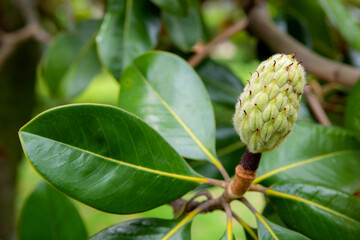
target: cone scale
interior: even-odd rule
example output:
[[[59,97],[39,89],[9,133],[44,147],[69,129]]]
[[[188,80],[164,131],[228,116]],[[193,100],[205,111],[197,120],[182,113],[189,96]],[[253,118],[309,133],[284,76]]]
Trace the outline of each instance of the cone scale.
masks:
[[[249,82],[244,89],[236,105],[236,111],[233,120],[233,124],[241,139],[247,146],[250,152],[255,153],[261,153],[271,151],[275,149],[282,144],[286,137],[291,131],[297,118],[297,114],[301,97],[305,84],[305,73],[301,63],[296,60],[294,54],[287,55],[283,54],[276,54],[261,63],[256,70],[251,76]]]

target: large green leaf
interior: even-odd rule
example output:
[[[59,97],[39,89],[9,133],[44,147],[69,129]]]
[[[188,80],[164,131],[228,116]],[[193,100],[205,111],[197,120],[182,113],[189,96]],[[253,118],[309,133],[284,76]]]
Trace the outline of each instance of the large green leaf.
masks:
[[[237,99],[242,91],[243,85],[240,79],[236,76],[225,66],[215,62],[215,61],[208,59],[200,64],[196,69],[204,83],[209,93],[211,100],[215,102],[230,106],[234,109],[235,104]]]
[[[160,133],[178,152],[182,156],[193,159],[207,160],[219,165],[218,161],[215,154],[215,127],[213,111],[209,97],[201,80],[191,67],[183,60],[175,55],[162,52],[149,52],[135,59],[132,65],[125,70],[120,81],[121,85],[119,101],[119,106],[140,117]]]
[[[343,2],[339,0],[330,0],[332,1],[324,0],[318,0],[318,1],[326,13],[327,16],[330,20],[336,27],[345,39],[354,47],[360,50],[360,44],[359,40],[360,36],[360,28],[355,18],[349,10],[348,10]]]
[[[183,17],[187,15],[189,10],[189,0],[151,0],[152,2],[164,10],[172,14],[178,15]]]
[[[287,226],[313,239],[323,240],[340,239],[354,240],[359,238],[360,230],[360,199],[346,193],[330,188],[317,185],[313,185],[302,183],[292,183],[284,182],[273,185],[271,189],[265,190],[276,210]]]
[[[287,227],[286,226],[279,216],[275,210],[273,206],[272,206],[270,201],[268,201],[264,208],[264,209],[262,213],[263,216],[270,221],[279,225],[283,227]]]
[[[95,42],[95,35],[99,26],[99,22],[92,20],[80,22],[76,25],[74,32],[59,34],[51,45],[46,51],[40,67],[41,73],[51,95],[57,98],[71,98],[81,93],[96,75],[100,73],[102,67],[97,54]]]
[[[106,12],[99,32],[96,39],[100,58],[105,65],[118,80],[123,70],[131,63],[134,58],[143,53],[154,48],[157,42],[161,24],[158,10],[147,0],[109,0]]]
[[[360,177],[359,179],[360,166],[358,146],[355,135],[344,129],[336,128],[331,128],[318,125],[306,124],[296,124],[292,132],[280,148],[272,152],[263,154],[255,183],[261,183],[267,186],[280,181],[299,180],[303,180],[335,187],[351,193],[358,189],[360,185]]]
[[[202,36],[203,34],[203,27],[201,17],[199,10],[195,5],[194,0],[190,0],[192,1],[189,11],[187,15],[183,17],[171,14],[172,13],[164,12],[162,14],[165,22],[166,28],[170,36],[173,41],[182,51],[187,52],[191,50],[191,49]]]
[[[138,219],[125,222],[112,226],[100,232],[93,236],[90,240],[150,240],[159,240],[166,236],[168,233],[178,226],[182,219],[174,220],[167,220],[161,219],[150,218],[146,219]],[[190,229],[191,225],[191,222],[188,222],[179,229],[168,239],[175,240],[191,239],[191,233]]]
[[[310,239],[298,233],[278,225],[269,221],[258,213],[255,213],[258,226],[258,239],[261,240],[285,240],[289,239],[294,240],[308,240]]]
[[[345,122],[346,127],[350,129],[355,132],[359,139],[360,133],[360,104],[359,106],[360,98],[360,81],[358,81],[356,85],[352,88],[349,96],[347,100]]]
[[[47,239],[61,239],[76,240],[87,239],[87,235],[85,227],[79,214],[76,209],[68,198],[54,189],[45,182],[40,182],[36,188],[25,202],[20,218],[18,234],[20,240]]]
[[[192,170],[186,163],[164,139],[159,134],[140,119],[118,108],[104,105],[80,104],[64,106],[52,109],[41,114],[24,126],[20,131],[20,138],[25,152],[30,162],[40,175],[56,188],[70,196],[86,204],[103,211],[122,214],[139,212],[148,210],[169,202],[181,196],[201,183],[207,181]]]

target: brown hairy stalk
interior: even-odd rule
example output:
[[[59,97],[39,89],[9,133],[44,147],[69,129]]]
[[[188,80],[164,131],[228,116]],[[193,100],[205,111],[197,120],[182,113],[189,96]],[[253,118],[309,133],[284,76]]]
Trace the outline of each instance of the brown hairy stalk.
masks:
[[[244,153],[238,166],[236,167],[235,176],[228,186],[226,193],[226,197],[232,200],[240,197],[244,195],[244,193],[250,188],[251,184],[256,177],[256,171],[258,167],[261,157],[261,153],[251,153],[247,148]]]

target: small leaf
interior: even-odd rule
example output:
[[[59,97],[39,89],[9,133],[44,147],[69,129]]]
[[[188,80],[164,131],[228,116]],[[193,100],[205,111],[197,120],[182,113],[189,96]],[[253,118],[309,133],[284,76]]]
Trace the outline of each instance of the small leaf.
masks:
[[[54,189],[45,182],[40,182],[36,188],[25,202],[21,215],[19,225],[19,240],[48,239],[72,239],[76,240],[87,239],[87,235],[85,227],[79,214],[74,206],[68,198]]]
[[[188,14],[189,8],[189,1],[187,0],[151,0],[151,1],[162,9],[168,12],[169,13],[184,17]]]
[[[350,94],[347,100],[345,122],[346,127],[350,129],[355,132],[358,137],[360,134],[360,105],[358,104],[360,100],[360,81],[358,81],[356,85],[351,89]]]
[[[147,219],[138,219],[125,222],[112,226],[100,232],[93,236],[90,240],[124,240],[128,239],[135,240],[158,240],[164,237],[181,222],[182,219],[176,220],[167,220],[161,219],[149,218]],[[191,233],[190,229],[191,225],[191,222],[189,222],[183,226],[169,239],[176,240],[191,239]]]
[[[207,180],[196,174],[165,140],[159,134],[140,119],[118,108],[104,105],[83,104],[58,107],[47,111],[34,118],[20,130],[20,138],[25,152],[30,162],[39,174],[56,188],[74,198],[97,209],[108,212],[125,214],[146,211],[174,200]]]
[[[202,36],[203,34],[203,27],[200,12],[196,7],[193,2],[190,7],[189,12],[186,16],[182,17],[165,12],[162,14],[165,22],[166,28],[170,36],[173,41],[182,51],[187,52],[191,49]]]
[[[120,81],[121,85],[119,101],[119,106],[124,109],[140,117],[160,133],[177,151],[181,155],[188,158],[199,160],[207,160],[215,164],[219,165],[219,160],[217,160],[215,153],[215,128],[214,117],[210,100],[203,84],[198,76],[190,66],[183,60],[175,55],[170,54],[163,52],[149,52],[135,59],[133,64],[125,70]]]
[[[110,0],[98,34],[96,40],[100,57],[105,66],[109,69],[116,79],[118,79],[125,68],[131,63],[134,58],[143,53],[154,48],[157,42],[161,24],[158,11],[151,3],[146,0]]]
[[[330,20],[336,27],[345,39],[354,47],[360,50],[360,42],[358,41],[360,37],[360,29],[357,22],[355,18],[352,14],[346,7],[344,3],[339,0],[334,0],[330,1],[324,0],[319,0],[320,4],[326,13],[327,16]]]
[[[311,124],[296,124],[293,131],[285,141],[283,145],[273,152],[263,154],[258,171],[257,177],[253,183],[261,183],[267,186],[280,181],[302,180],[334,187],[351,193],[358,189],[360,184],[359,171],[360,173],[360,161],[358,161],[360,154],[358,150],[358,143],[355,136],[350,132],[340,128],[332,128]]]
[[[51,95],[57,98],[71,98],[82,92],[96,75],[100,73],[102,67],[96,52],[95,39],[95,34],[99,26],[99,21],[90,20],[77,23],[74,32],[58,34],[51,46],[45,52],[40,68],[40,70]]]
[[[278,213],[287,226],[313,239],[335,240],[340,239],[354,240],[358,238],[360,231],[360,199],[346,193],[330,188],[322,186],[303,183],[292,183],[285,182],[275,184],[265,192],[269,196],[270,200]]]
[[[310,239],[298,233],[278,225],[269,221],[258,213],[256,213],[256,218],[258,226],[258,239],[261,240],[283,240],[287,239],[296,240],[308,240]]]

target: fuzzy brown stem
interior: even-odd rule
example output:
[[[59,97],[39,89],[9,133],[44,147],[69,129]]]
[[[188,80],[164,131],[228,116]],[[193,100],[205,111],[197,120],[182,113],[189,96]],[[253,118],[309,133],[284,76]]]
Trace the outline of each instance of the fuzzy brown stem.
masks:
[[[236,171],[234,179],[229,185],[228,190],[228,198],[233,199],[241,197],[248,189],[255,178],[256,176],[256,172],[257,171],[249,170],[244,169],[240,164],[236,167]]]
[[[258,167],[261,157],[261,153],[250,153],[247,148],[243,155],[239,164],[235,170],[235,174],[234,178],[227,187],[226,196],[230,201],[238,198],[242,196],[250,188],[251,184],[256,177],[256,171]]]

